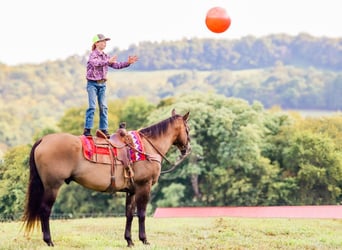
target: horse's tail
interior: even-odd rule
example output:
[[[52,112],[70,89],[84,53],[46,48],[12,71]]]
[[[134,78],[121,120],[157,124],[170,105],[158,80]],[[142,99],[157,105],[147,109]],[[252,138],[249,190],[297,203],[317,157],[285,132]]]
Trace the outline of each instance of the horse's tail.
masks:
[[[39,175],[37,169],[34,157],[36,147],[41,143],[42,139],[39,139],[33,146],[30,153],[29,165],[30,165],[29,181],[26,196],[26,203],[23,218],[25,230],[28,233],[32,231],[38,223],[40,219],[39,214],[42,201],[44,193],[44,189],[43,184]]]

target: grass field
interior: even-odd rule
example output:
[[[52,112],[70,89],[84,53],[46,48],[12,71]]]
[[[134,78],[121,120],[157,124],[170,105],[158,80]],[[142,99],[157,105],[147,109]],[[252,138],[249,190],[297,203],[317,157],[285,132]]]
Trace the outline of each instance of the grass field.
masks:
[[[207,218],[176,218],[158,219],[149,217],[146,221],[147,237],[151,244],[147,246],[143,245],[138,239],[137,226],[137,218],[134,219],[132,235],[136,250],[145,249],[230,249],[342,249],[342,220],[314,219],[263,219],[215,217]],[[126,242],[123,238],[125,222],[125,218],[93,218],[69,220],[55,220],[51,221],[52,238],[55,245],[54,249],[101,249],[105,250],[114,249],[126,249]],[[0,223],[0,249],[12,250],[25,249],[49,249],[42,240],[40,230],[35,231],[29,238],[25,238],[20,230],[21,223],[17,222]]]

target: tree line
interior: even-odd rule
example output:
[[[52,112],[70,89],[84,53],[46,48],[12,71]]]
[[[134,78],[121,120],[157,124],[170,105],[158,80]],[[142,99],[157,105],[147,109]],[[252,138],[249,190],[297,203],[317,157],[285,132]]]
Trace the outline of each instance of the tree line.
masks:
[[[109,80],[108,89],[110,99],[119,98],[123,99],[133,96],[143,96],[156,104],[163,99],[176,95],[198,91],[223,94],[227,97],[243,98],[250,103],[260,101],[266,109],[277,105],[284,109],[303,109],[342,110],[340,98],[342,94],[342,58],[340,49],[341,39],[336,38],[314,37],[304,33],[296,36],[282,35],[272,35],[259,38],[250,36],[235,40],[227,39],[194,39],[159,43],[145,42],[131,46],[126,50],[113,49],[107,53],[118,55],[120,60],[131,54],[138,54],[140,61],[129,69],[121,71],[111,71],[108,76]],[[50,61],[39,64],[27,64],[14,66],[0,65],[0,140],[0,151],[4,152],[7,148],[30,141],[31,137],[38,131],[46,126],[54,126],[63,115],[65,110],[77,106],[86,105],[85,76],[85,68],[88,52],[81,56],[74,55],[64,60]]]
[[[278,109],[266,109],[259,101],[249,104],[246,100],[238,98],[228,98],[222,95],[198,92],[190,94],[185,94],[163,99],[156,104],[142,97],[132,97],[125,100],[120,99],[110,102],[109,111],[109,119],[111,126],[118,126],[120,121],[126,121],[129,131],[150,125],[168,117],[173,107],[180,113],[190,111],[190,130],[192,153],[175,171],[161,175],[158,183],[153,187],[149,209],[150,214],[158,207],[195,206],[252,206],[285,205],[313,205],[342,204],[342,116],[338,115],[315,118],[305,118],[296,113],[288,113]],[[25,144],[13,147],[5,153],[4,161],[0,163],[0,215],[5,216],[21,213],[28,180],[28,157],[32,143],[44,134],[61,131],[78,135],[85,111],[83,107],[76,107],[66,110],[58,123],[58,127],[46,127],[36,134],[30,145]],[[52,213],[68,213],[74,216],[81,213],[91,214],[96,213],[110,214],[114,211],[124,213],[124,193],[110,195],[88,190],[74,183],[63,186]],[[170,160],[175,159],[178,153],[172,150],[167,156]],[[163,169],[168,169],[167,163],[163,163]]]
[[[129,54],[136,53],[144,56],[142,62],[136,65],[136,69],[141,70],[189,69],[193,70],[206,71],[227,69],[234,70],[241,70],[273,67],[278,61],[286,65],[291,65],[304,68],[312,67],[326,70],[339,71],[342,69],[341,44],[341,38],[315,37],[305,33],[302,33],[296,36],[292,36],[284,34],[275,34],[259,38],[252,36],[248,36],[238,39],[184,39],[180,41],[163,42],[159,43],[151,42],[143,42],[138,45],[131,46],[125,53]],[[112,52],[116,53],[118,52],[115,48]]]

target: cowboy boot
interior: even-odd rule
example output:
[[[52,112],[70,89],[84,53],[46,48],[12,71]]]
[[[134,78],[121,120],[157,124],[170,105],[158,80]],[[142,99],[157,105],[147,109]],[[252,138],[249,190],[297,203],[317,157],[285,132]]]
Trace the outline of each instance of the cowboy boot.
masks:
[[[84,129],[83,135],[86,136],[91,136],[91,129],[85,128]]]

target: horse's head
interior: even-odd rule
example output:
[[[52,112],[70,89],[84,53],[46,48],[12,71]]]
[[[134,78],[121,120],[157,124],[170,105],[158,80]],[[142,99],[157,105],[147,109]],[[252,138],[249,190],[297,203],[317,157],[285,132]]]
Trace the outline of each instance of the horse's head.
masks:
[[[176,139],[173,144],[174,145],[179,149],[182,155],[183,156],[184,156],[188,155],[191,151],[190,141],[188,121],[190,112],[187,112],[187,113],[179,118],[181,120],[180,123],[180,128],[179,133]],[[172,116],[176,116],[175,109],[173,109],[172,112]]]

